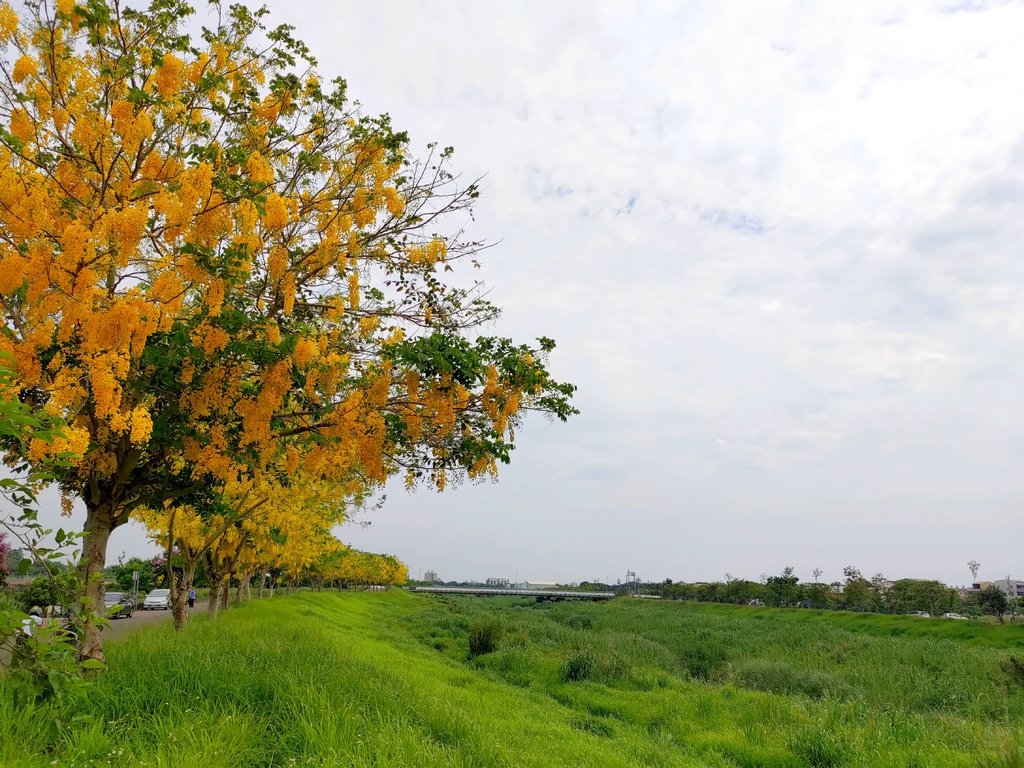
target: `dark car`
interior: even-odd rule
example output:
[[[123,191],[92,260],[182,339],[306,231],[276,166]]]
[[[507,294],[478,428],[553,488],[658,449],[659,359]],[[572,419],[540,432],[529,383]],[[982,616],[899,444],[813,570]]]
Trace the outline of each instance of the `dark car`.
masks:
[[[130,595],[118,592],[107,592],[104,597],[105,608],[107,617],[113,619],[124,617],[131,617],[134,611],[134,604]]]

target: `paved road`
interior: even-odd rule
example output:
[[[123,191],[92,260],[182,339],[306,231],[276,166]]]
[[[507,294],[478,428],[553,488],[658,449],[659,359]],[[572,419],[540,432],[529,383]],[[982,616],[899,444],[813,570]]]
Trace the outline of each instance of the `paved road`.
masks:
[[[145,626],[163,621],[170,621],[173,615],[171,610],[164,610],[148,611],[136,610],[130,618],[113,619],[103,633],[104,640],[117,639]],[[198,602],[195,607],[190,610],[190,615],[194,615],[198,612],[207,610],[206,601]]]
[[[104,640],[117,639],[125,636],[143,627],[161,622],[171,622],[173,614],[171,610],[148,611],[136,610],[131,618],[112,619],[108,627],[102,631]],[[190,610],[190,616],[207,609],[206,601],[198,602],[195,607]],[[0,649],[0,665],[5,664],[9,661],[9,653],[4,649]]]

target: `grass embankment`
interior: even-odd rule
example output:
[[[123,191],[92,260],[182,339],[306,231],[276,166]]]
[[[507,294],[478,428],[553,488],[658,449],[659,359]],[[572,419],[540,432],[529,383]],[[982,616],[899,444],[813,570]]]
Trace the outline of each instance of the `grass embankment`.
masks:
[[[396,592],[384,594],[307,594],[261,601],[228,613],[214,625],[195,619],[185,634],[175,634],[168,625],[148,628],[109,649],[110,670],[99,682],[89,719],[71,725],[56,739],[48,734],[38,711],[14,709],[0,686],[0,765],[289,766],[678,766],[821,767],[1022,765],[1024,681],[1010,662],[1015,626],[956,640],[921,635],[920,624],[909,624],[912,636],[893,635],[893,625],[846,627],[823,616],[797,622],[790,612],[723,610],[718,607],[619,601],[601,605],[543,605],[513,600],[442,600]],[[492,640],[497,650],[470,656],[470,635],[482,649]]]

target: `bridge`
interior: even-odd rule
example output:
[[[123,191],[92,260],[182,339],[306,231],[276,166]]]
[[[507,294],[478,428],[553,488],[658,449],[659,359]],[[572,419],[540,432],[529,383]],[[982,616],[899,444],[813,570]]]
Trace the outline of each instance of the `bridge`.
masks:
[[[412,587],[411,591],[415,592],[439,594],[460,594],[484,597],[496,596],[529,597],[536,598],[538,602],[548,601],[577,600],[602,601],[614,598],[617,594],[610,592],[593,592],[526,589],[471,587]]]

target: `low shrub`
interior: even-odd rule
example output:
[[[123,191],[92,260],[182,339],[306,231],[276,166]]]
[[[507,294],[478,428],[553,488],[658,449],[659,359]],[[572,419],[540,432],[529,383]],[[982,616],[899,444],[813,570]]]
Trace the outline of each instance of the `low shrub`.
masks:
[[[623,660],[628,660],[629,666],[653,668],[669,674],[675,675],[679,673],[679,662],[672,650],[662,643],[648,639],[639,634],[617,631],[602,633],[609,647],[613,654]]]
[[[572,647],[563,665],[562,675],[563,681],[581,681],[592,677],[597,667],[597,655],[589,645],[577,644]]]
[[[735,662],[733,669],[734,678],[738,686],[781,694],[799,694],[818,699],[828,696],[837,697],[845,697],[849,692],[847,684],[823,672],[814,669],[798,668],[785,662],[761,659],[752,659]]]
[[[1024,768],[1024,745],[1008,742],[997,747],[995,751],[988,755],[982,757],[979,763],[980,768]]]
[[[593,619],[590,615],[584,614],[571,614],[564,617],[563,622],[566,626],[576,629],[584,630],[593,629]]]
[[[477,656],[496,651],[504,634],[504,628],[501,621],[494,617],[488,616],[476,620],[470,625],[469,634],[469,648],[471,656]]]
[[[614,736],[614,730],[611,724],[596,718],[590,717],[573,720],[569,723],[573,727],[581,731],[605,738],[609,738]]]
[[[679,660],[681,664],[693,678],[708,681],[716,679],[721,669],[723,669],[728,659],[726,647],[719,640],[709,637],[696,638],[696,642],[683,648],[680,653]]]
[[[1008,688],[1015,689],[1024,688],[1024,656],[1009,655],[1001,660],[1000,667]]]
[[[840,768],[851,765],[854,751],[849,741],[832,727],[821,724],[816,724],[798,731],[790,738],[789,746],[792,751],[804,760],[812,768]]]
[[[503,680],[518,687],[528,687],[531,683],[535,673],[535,661],[526,650],[520,647],[511,647],[505,646],[490,656],[486,666],[500,675]]]
[[[640,683],[640,687],[655,687],[650,679],[638,681],[635,672],[641,672],[641,668],[635,668],[627,654],[614,642],[615,637],[601,636],[595,637],[586,633],[579,633],[571,639],[564,653],[561,676],[563,682],[586,680],[592,680],[608,684],[626,683],[635,685]],[[653,675],[654,670],[646,670]]]

